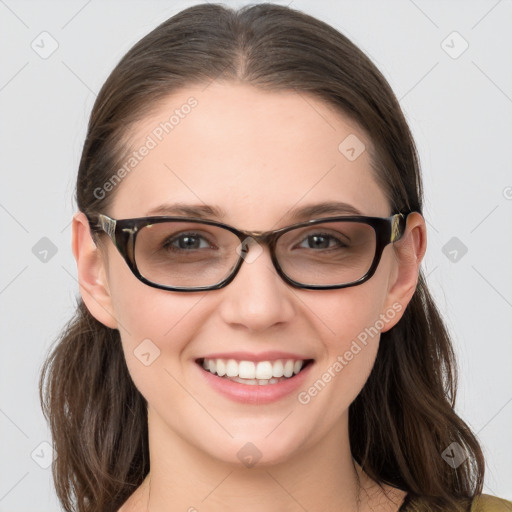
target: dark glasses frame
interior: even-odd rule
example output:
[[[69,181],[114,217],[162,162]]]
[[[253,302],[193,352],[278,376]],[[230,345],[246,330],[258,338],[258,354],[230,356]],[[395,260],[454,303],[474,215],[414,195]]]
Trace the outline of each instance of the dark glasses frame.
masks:
[[[374,274],[380,261],[384,248],[389,244],[398,241],[405,231],[408,213],[397,213],[389,217],[349,216],[330,217],[311,220],[295,224],[272,231],[249,231],[241,230],[217,221],[185,217],[158,216],[124,219],[114,219],[104,214],[98,213],[86,214],[91,230],[97,233],[105,232],[112,241],[134,275],[142,282],[155,288],[172,291],[200,291],[221,289],[230,283],[236,276],[242,264],[249,249],[246,239],[250,237],[260,244],[268,245],[274,267],[282,279],[293,287],[303,289],[326,290],[339,289],[359,285],[370,279]],[[204,224],[223,228],[233,233],[239,238],[241,245],[240,256],[230,275],[217,284],[200,287],[174,287],[160,284],[150,281],[141,274],[135,262],[135,243],[138,232],[148,225],[170,221]],[[298,228],[311,226],[316,224],[342,221],[364,223],[373,228],[376,234],[376,242],[375,253],[371,266],[364,276],[355,281],[337,285],[306,285],[289,278],[282,269],[275,254],[275,247],[280,236],[289,231]]]

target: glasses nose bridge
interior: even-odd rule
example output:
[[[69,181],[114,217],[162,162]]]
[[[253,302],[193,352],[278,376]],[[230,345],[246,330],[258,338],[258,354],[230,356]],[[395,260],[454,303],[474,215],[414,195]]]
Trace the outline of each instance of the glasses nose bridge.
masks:
[[[237,234],[243,246],[248,237],[252,239],[259,244],[268,246],[272,256],[273,255],[275,243],[276,240],[279,235],[280,230],[276,231],[255,231],[239,230]]]
[[[247,260],[249,253],[250,247],[253,243],[252,241],[247,244],[247,239],[251,239],[259,245],[265,245],[269,248],[271,262],[272,266],[277,273],[283,280],[283,276],[280,270],[280,264],[277,260],[277,256],[275,250],[276,242],[282,230],[268,231],[259,231],[237,230],[237,235],[240,241],[239,264],[235,268],[234,276],[238,273],[246,259],[249,263],[254,260],[250,259]]]

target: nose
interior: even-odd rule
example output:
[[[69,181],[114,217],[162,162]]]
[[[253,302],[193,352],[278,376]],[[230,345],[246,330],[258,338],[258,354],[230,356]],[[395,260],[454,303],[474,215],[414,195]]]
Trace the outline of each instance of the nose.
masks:
[[[291,321],[296,314],[296,308],[294,304],[294,295],[296,291],[279,276],[272,262],[268,246],[260,245],[254,242],[248,244],[248,250],[244,256],[244,260],[235,278],[224,288],[220,290],[223,296],[220,306],[220,315],[227,324],[242,326],[248,330],[259,331],[267,329],[278,324],[285,324]]]

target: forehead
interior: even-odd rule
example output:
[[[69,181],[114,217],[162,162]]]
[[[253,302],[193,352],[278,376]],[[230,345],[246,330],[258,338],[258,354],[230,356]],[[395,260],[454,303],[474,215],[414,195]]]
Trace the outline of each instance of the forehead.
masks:
[[[177,91],[155,106],[153,112],[129,130],[130,153],[123,163],[123,178],[116,186],[111,215],[117,218],[144,216],[163,204],[209,205],[223,212],[222,220],[249,229],[264,230],[281,220],[292,221],[291,211],[322,202],[344,202],[365,215],[385,216],[390,212],[384,193],[374,179],[368,150],[371,143],[356,123],[319,99],[301,92],[287,91],[264,91],[249,85],[214,82],[208,86],[196,86]]]

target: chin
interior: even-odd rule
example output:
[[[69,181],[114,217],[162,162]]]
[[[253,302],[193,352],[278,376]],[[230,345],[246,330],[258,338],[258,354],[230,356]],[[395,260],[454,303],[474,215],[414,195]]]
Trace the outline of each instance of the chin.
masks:
[[[240,467],[255,468],[267,468],[288,462],[301,452],[303,445],[303,441],[307,436],[298,432],[282,432],[277,430],[269,435],[267,430],[265,433],[255,432],[253,436],[249,432],[245,432],[242,436],[227,440],[219,441],[214,451],[209,449],[211,456],[220,461]]]

